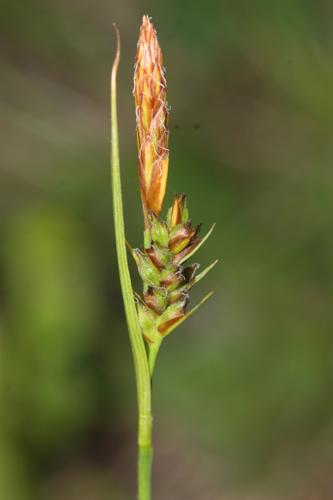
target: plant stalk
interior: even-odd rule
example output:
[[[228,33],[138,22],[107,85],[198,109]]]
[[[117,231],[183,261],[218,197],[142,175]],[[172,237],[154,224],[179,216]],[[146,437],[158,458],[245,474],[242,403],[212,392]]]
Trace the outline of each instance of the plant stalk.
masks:
[[[137,392],[138,414],[138,500],[151,500],[152,436],[151,389],[151,382],[150,373],[146,350],[138,319],[127,259],[122,197],[119,152],[116,81],[117,73],[120,57],[120,37],[118,29],[114,25],[117,39],[117,50],[111,73],[111,183],[113,199],[113,210],[116,246],[118,265],[123,301],[134,362]]]

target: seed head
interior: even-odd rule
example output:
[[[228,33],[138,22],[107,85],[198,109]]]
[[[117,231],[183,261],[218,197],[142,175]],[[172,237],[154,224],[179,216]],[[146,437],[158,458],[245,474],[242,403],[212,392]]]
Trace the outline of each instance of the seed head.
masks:
[[[134,80],[134,92],[136,111],[136,123],[138,150],[139,172],[140,187],[146,227],[148,223],[147,215],[149,211],[159,215],[162,209],[165,194],[168,170],[169,153],[168,148],[168,117],[169,113],[166,100],[166,82],[164,74],[162,55],[155,30],[148,16],[144,16],[141,25],[136,57]]]

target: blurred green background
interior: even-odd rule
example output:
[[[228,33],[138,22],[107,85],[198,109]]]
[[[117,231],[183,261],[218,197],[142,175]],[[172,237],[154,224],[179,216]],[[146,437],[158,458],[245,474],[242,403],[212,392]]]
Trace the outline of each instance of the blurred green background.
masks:
[[[142,217],[138,190],[132,76],[136,42],[142,14],[152,15],[163,50],[169,88],[171,161],[167,203],[175,191],[187,192],[193,222],[204,222],[204,230],[216,221],[217,228],[197,257],[204,266],[219,257],[221,263],[195,290],[192,303],[212,288],[217,294],[163,344],[154,381],[155,444],[154,491],[155,500],[332,500],[333,483],[333,344],[332,340],[333,242],[332,220],[333,198],[333,31],[333,3],[322,0],[185,1],[27,0],[20,2],[1,0],[0,29],[0,242],[0,500],[127,500],[135,498],[135,448],[136,408],[133,368],[121,301],[115,255],[109,175],[109,74],[114,52],[113,20],[122,34],[122,57],[119,79],[119,109],[124,197],[128,238],[132,245],[142,244]],[[135,288],[141,286],[133,267]]]

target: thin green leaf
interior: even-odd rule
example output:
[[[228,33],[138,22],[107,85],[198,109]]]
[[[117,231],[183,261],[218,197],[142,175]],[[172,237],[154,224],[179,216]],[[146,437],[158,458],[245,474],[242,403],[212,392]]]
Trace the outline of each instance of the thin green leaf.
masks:
[[[218,263],[218,259],[215,260],[215,261],[205,268],[202,272],[195,276],[191,283],[192,286],[198,282]]]

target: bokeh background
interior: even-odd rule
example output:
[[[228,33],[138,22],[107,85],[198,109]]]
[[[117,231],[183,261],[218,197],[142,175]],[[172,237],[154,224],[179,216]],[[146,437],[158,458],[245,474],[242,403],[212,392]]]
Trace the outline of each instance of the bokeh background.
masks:
[[[109,176],[109,74],[114,52],[112,22],[116,21],[122,34],[122,57],[119,79],[119,109],[122,169],[128,240],[134,245],[142,244],[142,218],[138,191],[132,77],[136,42],[142,13],[152,15],[163,48],[169,89],[171,162],[167,203],[175,192],[187,191],[193,222],[204,222],[204,230],[217,221],[216,230],[198,256],[203,266],[219,257],[221,263],[195,290],[192,304],[212,288],[217,294],[164,343],[157,366],[154,387],[155,439],[154,500],[331,500],[333,496],[333,344],[332,340],[333,242],[332,220],[333,198],[333,30],[333,3],[323,0],[184,1],[84,0],[1,0],[0,29],[0,398],[0,498],[6,500],[127,500],[135,498],[135,450],[136,408],[133,370],[120,293],[116,264]],[[141,286],[133,267],[135,288]]]

